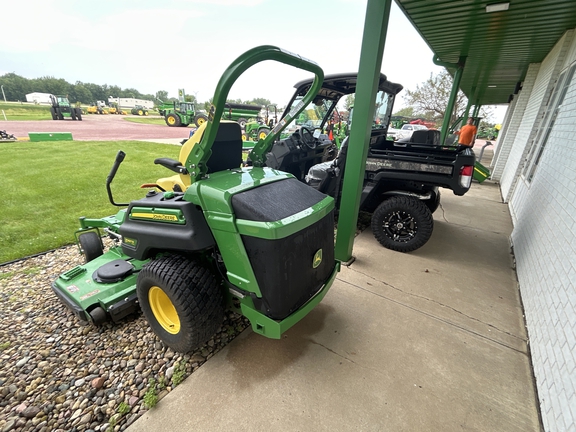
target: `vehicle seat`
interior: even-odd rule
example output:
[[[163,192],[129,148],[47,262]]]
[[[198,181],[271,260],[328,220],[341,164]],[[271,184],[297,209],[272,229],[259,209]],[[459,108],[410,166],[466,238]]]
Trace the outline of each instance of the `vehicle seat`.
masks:
[[[212,153],[207,162],[207,173],[211,173],[238,168],[240,168],[242,161],[242,150],[243,146],[240,125],[236,122],[221,120],[216,137],[212,147]],[[165,190],[182,191],[186,190],[191,183],[191,178],[189,174],[177,174],[170,177],[158,179],[156,183]],[[196,144],[200,142],[207,126],[208,122],[204,122],[184,144],[181,149],[178,160],[184,166],[190,153]]]
[[[412,144],[418,146],[440,146],[440,131],[436,130],[415,130],[407,143]]]
[[[305,178],[307,184],[321,192],[330,195],[334,191],[339,179],[343,174],[345,166],[348,144],[348,137],[346,137],[343,142],[337,157],[333,160],[314,165],[309,170]]]

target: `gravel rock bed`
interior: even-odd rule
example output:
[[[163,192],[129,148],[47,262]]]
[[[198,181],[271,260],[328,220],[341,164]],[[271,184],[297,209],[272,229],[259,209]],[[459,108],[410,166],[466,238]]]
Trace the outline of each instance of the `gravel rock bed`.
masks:
[[[154,334],[141,314],[135,314],[118,324],[108,323],[100,327],[82,323],[60,302],[49,287],[57,275],[84,261],[76,246],[70,246],[0,267],[0,431],[122,431],[183,380],[232,340],[249,325],[247,319],[228,311],[219,332],[204,346],[192,354],[183,355],[166,348]]]

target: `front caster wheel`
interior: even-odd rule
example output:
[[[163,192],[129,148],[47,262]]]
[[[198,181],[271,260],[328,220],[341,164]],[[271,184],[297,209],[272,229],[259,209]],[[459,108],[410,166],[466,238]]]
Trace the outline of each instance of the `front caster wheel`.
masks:
[[[178,255],[169,255],[152,260],[142,268],[137,280],[137,296],[143,312],[152,329],[165,345],[178,352],[186,353],[198,348],[214,335],[223,321],[223,297],[219,283],[210,270],[199,263]]]
[[[371,227],[375,237],[381,245],[389,249],[401,252],[411,252],[423,246],[429,239],[433,230],[433,218],[429,208],[420,200],[414,198],[403,196],[395,196],[382,202],[373,214],[371,222]]]

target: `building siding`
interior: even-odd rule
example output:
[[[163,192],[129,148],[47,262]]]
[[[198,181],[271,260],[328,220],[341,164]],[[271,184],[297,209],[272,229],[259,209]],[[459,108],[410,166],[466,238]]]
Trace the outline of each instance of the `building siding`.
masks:
[[[527,183],[519,174],[521,167],[520,158],[524,157],[531,138],[535,132],[543,107],[560,71],[576,60],[576,42],[569,31],[544,61],[539,72],[526,110],[524,123],[533,125],[527,133],[518,134],[502,175],[502,182],[506,181],[506,188],[502,187],[502,194],[513,192],[509,205],[514,221],[512,237],[522,300],[524,305],[533,363],[544,427],[546,431],[559,431],[576,430],[576,282],[576,75],[572,79],[531,183]]]

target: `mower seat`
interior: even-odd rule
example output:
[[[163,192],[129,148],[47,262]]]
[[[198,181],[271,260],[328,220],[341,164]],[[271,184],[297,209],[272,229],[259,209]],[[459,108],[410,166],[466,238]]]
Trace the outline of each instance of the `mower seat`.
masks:
[[[240,126],[237,122],[221,120],[212,149],[212,153],[206,164],[208,168],[207,173],[211,173],[238,168],[242,165],[242,150],[243,146]],[[174,191],[178,192],[185,191],[191,183],[190,175],[186,173],[158,179],[156,183],[166,191]],[[204,122],[184,144],[181,149],[178,160],[183,167],[187,159],[194,146],[201,141],[208,122]]]

